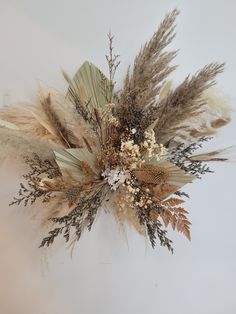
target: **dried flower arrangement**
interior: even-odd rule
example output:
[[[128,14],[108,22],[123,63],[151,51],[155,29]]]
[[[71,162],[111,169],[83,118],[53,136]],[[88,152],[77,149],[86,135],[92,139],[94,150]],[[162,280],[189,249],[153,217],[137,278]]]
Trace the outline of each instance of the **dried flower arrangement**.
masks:
[[[211,171],[205,162],[228,160],[224,155],[225,150],[221,150],[195,155],[195,151],[211,138],[219,129],[230,121],[230,107],[214,92],[215,77],[223,71],[224,65],[215,63],[207,65],[193,76],[189,76],[175,89],[167,78],[177,67],[170,64],[176,55],[176,51],[166,53],[165,49],[175,36],[175,21],[179,12],[175,10],[167,15],[149,42],[144,45],[136,57],[133,66],[128,70],[121,90],[116,93],[114,77],[119,63],[119,56],[113,53],[113,37],[109,34],[109,53],[106,57],[109,68],[108,78],[94,65],[86,61],[72,79],[65,73],[63,74],[69,86],[66,96],[52,90],[41,90],[38,103],[31,105],[3,107],[0,111],[0,139],[2,150],[8,153],[15,150],[29,167],[29,171],[24,177],[25,183],[21,183],[19,193],[10,205],[32,204],[40,198],[45,208],[46,220],[52,222],[53,226],[48,235],[42,240],[41,247],[51,245],[59,234],[67,241],[76,242],[86,228],[90,230],[99,211],[106,205],[122,227],[126,222],[134,227],[141,235],[148,236],[154,248],[157,239],[172,252],[172,242],[168,237],[165,228],[169,225],[190,239],[190,223],[187,216],[188,212],[182,207],[186,193],[181,191],[183,186],[206,173]]]

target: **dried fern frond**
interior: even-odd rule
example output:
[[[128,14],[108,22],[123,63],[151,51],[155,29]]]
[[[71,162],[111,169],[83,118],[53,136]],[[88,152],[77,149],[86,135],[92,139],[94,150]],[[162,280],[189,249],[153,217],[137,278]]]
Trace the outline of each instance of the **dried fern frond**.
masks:
[[[183,200],[172,198],[166,200],[161,203],[159,209],[159,213],[164,223],[165,227],[169,227],[168,226],[170,223],[174,231],[176,228],[178,232],[182,233],[186,236],[188,240],[191,240],[190,231],[190,226],[191,224],[186,215],[188,213],[184,208],[177,206],[182,203],[183,203]]]
[[[170,139],[174,138],[176,133],[180,128],[184,128],[184,123],[188,121],[189,117],[196,116],[205,111],[205,101],[203,97],[203,92],[214,85],[216,75],[223,72],[224,64],[212,63],[206,66],[191,78],[187,77],[182,84],[181,84],[174,90],[170,92],[168,96],[164,99],[155,107],[151,108],[146,118],[150,118],[153,122],[157,120],[154,130],[156,134],[156,139],[158,143],[166,144]]]

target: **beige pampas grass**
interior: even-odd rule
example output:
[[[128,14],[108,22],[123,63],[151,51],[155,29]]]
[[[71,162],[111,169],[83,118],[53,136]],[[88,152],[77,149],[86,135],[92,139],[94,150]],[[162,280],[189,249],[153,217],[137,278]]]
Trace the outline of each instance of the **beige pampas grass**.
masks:
[[[51,124],[47,116],[44,112],[43,109],[39,103],[34,104],[24,103],[20,103],[15,105],[10,106],[6,106],[0,109],[0,126],[15,130],[20,130],[37,136],[43,139],[54,142],[59,143],[59,140],[57,136],[54,128]]]
[[[205,105],[205,101],[202,93],[211,87],[215,84],[215,79],[216,75],[222,72],[224,68],[224,64],[213,63],[206,66],[191,78],[187,77],[183,83],[179,85],[176,89],[170,92],[167,97],[162,100],[159,104],[151,110],[148,117],[154,121],[158,118],[158,120],[154,129],[156,134],[156,139],[158,143],[166,144],[169,140],[173,138],[172,134],[177,132],[180,128],[184,128],[188,122],[189,117],[195,117],[197,116],[206,110]]]
[[[196,138],[215,135],[218,131],[218,129],[228,124],[231,120],[231,115],[232,109],[229,103],[229,99],[225,96],[217,89],[212,87],[203,92],[202,97],[205,103],[203,107],[203,111],[198,114],[198,115],[191,117],[187,120],[183,121],[184,122],[178,126],[182,127],[177,130],[174,138],[172,139],[176,142],[184,142],[185,144],[189,144],[197,140]]]
[[[176,66],[169,65],[175,57],[177,53],[176,51],[170,52],[166,52],[165,49],[171,42],[175,36],[175,20],[179,13],[179,10],[173,10],[171,13],[167,14],[165,18],[159,26],[157,30],[152,37],[141,49],[134,61],[134,64],[132,70],[129,69],[125,78],[121,95],[120,108],[118,109],[118,113],[121,125],[125,124],[129,121],[135,121],[137,128],[140,129],[140,133],[148,127],[148,120],[143,114],[143,110],[156,105],[157,103],[157,98],[169,74],[176,69]],[[137,138],[139,135],[137,132]]]
[[[43,140],[41,140],[36,136],[27,134],[23,131],[17,130],[13,130],[5,128],[0,128],[0,161],[3,161],[5,159],[11,160],[15,163],[17,161],[21,161],[24,156],[30,155],[34,153],[38,155],[43,159],[53,159],[52,147],[59,147],[55,144],[53,144]]]
[[[132,72],[127,74],[122,95],[125,98],[129,98],[132,93],[135,92],[135,106],[144,107],[156,103],[156,96],[158,95],[163,84],[163,80],[177,67],[168,65],[173,60],[176,55],[176,52],[164,52],[165,49],[175,36],[175,20],[180,11],[174,10],[169,14],[168,14],[159,26],[158,30],[154,34],[151,39],[141,49],[138,55],[136,56]]]

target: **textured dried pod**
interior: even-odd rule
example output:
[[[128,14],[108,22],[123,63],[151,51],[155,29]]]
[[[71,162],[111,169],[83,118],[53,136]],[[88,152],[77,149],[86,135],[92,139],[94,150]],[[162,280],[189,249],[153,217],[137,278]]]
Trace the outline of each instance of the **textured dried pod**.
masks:
[[[139,169],[134,171],[134,174],[137,179],[142,183],[147,184],[158,185],[166,182],[170,175],[169,171],[165,168],[164,167],[160,167],[153,165],[145,165],[141,168]]]

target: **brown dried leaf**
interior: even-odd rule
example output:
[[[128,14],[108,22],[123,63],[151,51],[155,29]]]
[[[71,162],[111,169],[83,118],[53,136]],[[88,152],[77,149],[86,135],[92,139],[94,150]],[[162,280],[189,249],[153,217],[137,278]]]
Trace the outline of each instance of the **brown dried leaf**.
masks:
[[[153,221],[157,221],[159,215],[158,214],[157,210],[151,210],[149,214],[151,220]]]
[[[162,205],[166,206],[170,206],[173,207],[181,204],[184,203],[184,200],[176,198],[171,198],[169,199],[168,199],[162,202]]]

